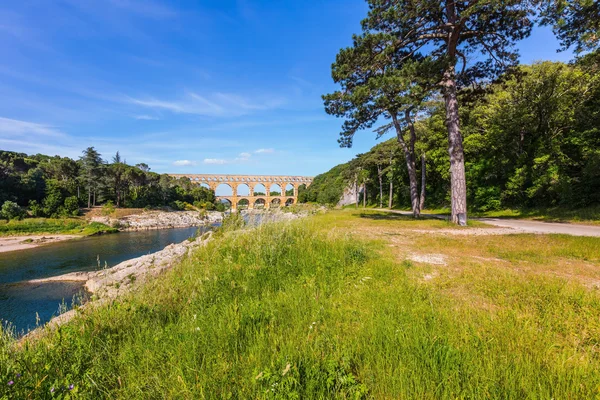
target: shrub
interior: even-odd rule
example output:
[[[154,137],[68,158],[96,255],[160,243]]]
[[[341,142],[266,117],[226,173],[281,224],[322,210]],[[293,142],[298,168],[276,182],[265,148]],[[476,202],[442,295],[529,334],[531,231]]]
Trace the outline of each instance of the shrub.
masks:
[[[30,200],[29,203],[29,209],[33,217],[44,217],[45,215],[42,205],[37,202],[36,200]]]
[[[55,217],[61,213],[61,209],[63,204],[63,198],[59,190],[51,190],[43,200],[43,213],[47,216]]]
[[[188,203],[178,200],[176,200],[170,204],[170,207],[174,209],[175,210],[185,210],[186,208],[186,204],[188,204]]]
[[[63,210],[64,214],[71,216],[77,216],[79,213],[79,204],[78,200],[76,196],[71,196],[66,198],[64,202],[64,206]]]
[[[109,199],[102,207],[102,215],[107,216],[108,216],[114,213],[115,209],[113,202],[110,200]]]
[[[9,220],[16,219],[22,219],[25,213],[17,203],[10,201],[5,201],[2,206],[0,214],[5,218]]]

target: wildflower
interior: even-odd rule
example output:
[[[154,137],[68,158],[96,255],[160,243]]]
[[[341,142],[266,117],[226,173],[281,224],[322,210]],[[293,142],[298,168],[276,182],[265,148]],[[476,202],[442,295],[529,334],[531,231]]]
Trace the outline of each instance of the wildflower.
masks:
[[[55,389],[53,386],[50,390],[51,394],[52,393],[56,390]]]
[[[14,383],[13,379],[12,381],[11,379],[8,383],[9,386],[13,385]]]
[[[16,378],[20,378],[22,375],[19,373],[17,373],[16,376]]]
[[[70,384],[68,388],[69,390],[73,390],[74,388],[74,384]]]

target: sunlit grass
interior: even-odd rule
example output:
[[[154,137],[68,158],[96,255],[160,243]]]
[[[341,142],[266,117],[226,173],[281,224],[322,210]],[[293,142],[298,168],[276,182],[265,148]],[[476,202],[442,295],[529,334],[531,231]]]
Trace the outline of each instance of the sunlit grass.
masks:
[[[73,234],[90,235],[98,233],[103,233],[116,232],[117,230],[101,223],[95,222],[89,223],[85,220],[76,218],[60,218],[56,219],[48,218],[28,218],[21,220],[12,220],[10,221],[0,220],[0,236],[15,235],[42,234]]]
[[[251,230],[225,232],[169,272],[131,294],[102,307],[85,309],[82,317],[17,351],[6,336],[0,351],[0,380],[15,382],[10,386],[0,383],[0,395],[49,399],[51,388],[86,398],[413,398],[426,399],[449,398],[593,398],[600,393],[600,358],[597,350],[600,333],[600,298],[597,291],[576,280],[569,280],[552,273],[569,262],[572,274],[586,276],[599,266],[600,239],[526,235],[494,236],[446,236],[414,230],[436,231],[449,226],[444,221],[376,218],[341,210],[292,223],[262,226]],[[408,261],[407,253],[438,253],[446,256],[447,266]]]

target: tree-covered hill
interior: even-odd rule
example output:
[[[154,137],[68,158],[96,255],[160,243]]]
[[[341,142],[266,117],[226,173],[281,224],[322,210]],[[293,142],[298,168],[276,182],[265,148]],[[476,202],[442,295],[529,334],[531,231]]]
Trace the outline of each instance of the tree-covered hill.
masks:
[[[52,217],[77,215],[79,208],[109,202],[119,207],[148,207],[170,206],[177,209],[183,209],[188,204],[211,209],[220,205],[215,203],[215,193],[206,188],[191,183],[189,179],[176,179],[164,174],[153,173],[146,164],[128,165],[117,153],[110,162],[103,160],[101,155],[91,146],[84,151],[80,159],[74,160],[67,157],[49,156],[40,154],[32,155],[0,150],[0,201],[4,218],[20,217],[27,208],[34,217]]]

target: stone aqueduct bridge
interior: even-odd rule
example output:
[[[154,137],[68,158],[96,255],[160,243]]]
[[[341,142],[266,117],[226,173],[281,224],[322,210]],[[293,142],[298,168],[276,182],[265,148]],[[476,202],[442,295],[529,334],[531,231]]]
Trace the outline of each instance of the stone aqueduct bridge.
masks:
[[[193,183],[204,184],[214,191],[216,191],[217,187],[223,184],[229,186],[232,190],[232,196],[216,196],[220,200],[228,200],[231,204],[233,210],[237,209],[242,200],[248,200],[247,205],[249,209],[265,207],[263,208],[269,208],[273,206],[280,206],[293,204],[297,203],[298,187],[303,184],[308,186],[312,183],[313,177],[295,176],[283,176],[245,175],[203,174],[168,174],[175,178],[189,178]],[[239,195],[238,188],[244,185],[248,186],[249,190],[249,195]],[[254,195],[256,187],[261,184],[265,187],[264,195]],[[290,184],[293,188],[293,195],[286,197],[286,188]],[[276,184],[280,189],[280,196],[271,196],[270,193],[276,191]]]

